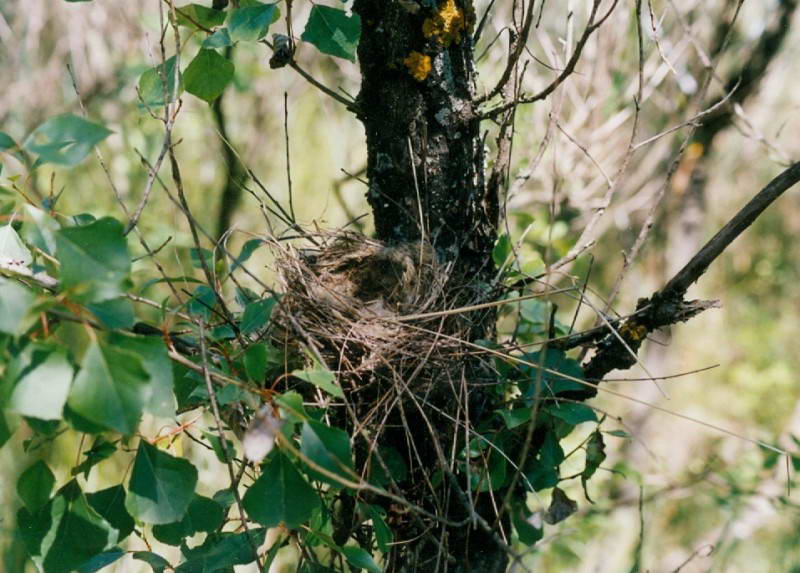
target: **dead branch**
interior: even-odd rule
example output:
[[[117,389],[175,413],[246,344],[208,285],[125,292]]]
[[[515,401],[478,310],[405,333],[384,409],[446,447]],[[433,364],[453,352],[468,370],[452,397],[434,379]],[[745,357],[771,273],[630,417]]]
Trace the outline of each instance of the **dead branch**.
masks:
[[[718,305],[717,301],[685,301],[684,297],[689,287],[700,278],[714,260],[743,232],[757,219],[760,214],[787,190],[800,181],[800,161],[785,170],[771,181],[760,191],[713,237],[695,255],[664,287],[648,298],[640,299],[637,305],[637,315],[620,325],[619,332],[626,345],[613,333],[608,334],[598,343],[597,351],[584,368],[587,379],[599,381],[612,370],[630,368],[635,362],[635,357],[631,356],[628,348],[638,350],[648,334],[657,329],[688,320],[702,311]]]

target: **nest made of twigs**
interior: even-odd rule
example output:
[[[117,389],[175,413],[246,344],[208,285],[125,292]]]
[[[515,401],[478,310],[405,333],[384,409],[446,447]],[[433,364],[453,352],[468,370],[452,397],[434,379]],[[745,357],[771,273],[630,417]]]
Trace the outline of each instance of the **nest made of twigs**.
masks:
[[[345,393],[376,395],[366,388],[378,389],[381,393],[400,384],[404,390],[430,390],[445,365],[452,365],[458,354],[465,352],[462,340],[468,340],[470,319],[455,308],[470,303],[467,289],[454,288],[452,266],[439,263],[433,246],[423,241],[394,245],[389,245],[352,232],[328,233],[318,239],[319,246],[308,250],[283,245],[275,247],[276,269],[284,292],[273,318],[283,337],[294,340],[318,355],[336,375]]]

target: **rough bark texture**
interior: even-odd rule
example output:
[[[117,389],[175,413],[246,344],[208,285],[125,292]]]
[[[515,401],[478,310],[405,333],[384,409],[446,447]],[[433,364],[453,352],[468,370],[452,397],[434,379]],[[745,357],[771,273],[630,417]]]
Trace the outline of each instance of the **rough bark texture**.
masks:
[[[496,230],[498,203],[496,197],[487,197],[483,171],[483,145],[473,103],[475,73],[470,32],[471,6],[465,7],[451,1],[463,22],[443,20],[441,34],[436,34],[436,18],[442,17],[433,9],[420,9],[414,15],[399,3],[382,0],[356,0],[354,10],[362,18],[362,34],[359,47],[362,85],[358,100],[359,116],[365,126],[368,148],[369,202],[373,209],[378,239],[405,242],[426,236],[445,257],[473,270],[487,271]],[[447,17],[447,1],[438,8]],[[424,72],[429,57],[430,72]]]
[[[474,11],[470,0],[442,0],[438,2],[402,3],[383,0],[356,0],[352,9],[361,17],[362,29],[358,55],[362,74],[362,86],[357,101],[358,114],[365,127],[368,151],[368,200],[373,210],[377,238],[394,244],[429,239],[443,261],[453,262],[457,274],[470,280],[458,286],[477,289],[494,275],[491,253],[497,229],[498,199],[488,194],[484,176],[484,157],[479,122],[473,102],[475,78],[471,32]],[[474,524],[462,493],[445,479],[436,503],[419,472],[406,482],[404,494],[415,502],[462,526],[449,528],[432,521],[423,528],[396,528],[397,541],[406,541],[414,532],[417,540],[398,546],[387,559],[388,571],[505,571],[507,557],[492,535]],[[408,451],[409,439],[430,462],[430,468],[419,468],[429,476],[437,471],[437,458],[424,422],[410,418],[405,425],[420,430],[410,437],[405,430],[387,433],[386,439],[397,443],[397,450]],[[442,379],[468,377],[477,364],[453,364],[455,372],[442,373]],[[497,517],[488,499],[480,499],[474,508],[491,524]],[[493,330],[494,315],[486,312],[475,328],[475,338]],[[442,442],[446,443],[454,430],[442,428]]]

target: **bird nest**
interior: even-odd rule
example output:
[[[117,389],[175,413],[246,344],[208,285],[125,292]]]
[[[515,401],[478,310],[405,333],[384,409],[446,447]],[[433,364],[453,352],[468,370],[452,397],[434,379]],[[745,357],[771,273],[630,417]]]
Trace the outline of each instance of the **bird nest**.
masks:
[[[276,335],[299,343],[334,373],[350,404],[374,405],[376,399],[409,392],[426,394],[434,389],[444,370],[452,371],[460,356],[470,351],[463,341],[470,339],[471,317],[458,308],[476,301],[451,271],[452,266],[438,263],[435,251],[428,242],[389,245],[352,232],[336,232],[321,237],[319,246],[304,250],[284,246],[276,247],[276,266],[284,294],[274,315],[274,322],[282,334]]]

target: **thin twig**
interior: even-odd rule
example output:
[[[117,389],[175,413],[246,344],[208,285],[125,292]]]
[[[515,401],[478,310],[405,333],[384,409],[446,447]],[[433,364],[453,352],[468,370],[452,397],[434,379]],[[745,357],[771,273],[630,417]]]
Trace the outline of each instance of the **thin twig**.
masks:
[[[548,96],[573,73],[589,38],[607,19],[615,9],[619,0],[614,0],[610,8],[599,20],[595,20],[597,16],[597,12],[602,0],[594,0],[592,6],[588,22],[581,37],[575,46],[575,50],[563,70],[554,81],[541,91],[531,96],[523,97],[488,110],[483,111],[480,115],[482,119],[489,119],[494,118],[508,110],[519,105],[532,103],[543,99]]]

